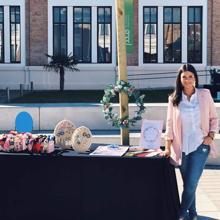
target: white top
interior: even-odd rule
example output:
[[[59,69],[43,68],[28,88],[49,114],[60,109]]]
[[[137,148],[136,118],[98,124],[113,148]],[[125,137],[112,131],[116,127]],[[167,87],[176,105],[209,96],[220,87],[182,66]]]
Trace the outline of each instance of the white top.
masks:
[[[182,92],[182,99],[179,105],[181,120],[182,128],[181,126],[182,134],[182,152],[185,152],[186,155],[194,151],[202,144],[203,140],[203,133],[201,128],[201,124],[200,111],[197,93],[198,93],[196,89],[194,94],[190,97],[190,100],[188,100],[186,95]]]

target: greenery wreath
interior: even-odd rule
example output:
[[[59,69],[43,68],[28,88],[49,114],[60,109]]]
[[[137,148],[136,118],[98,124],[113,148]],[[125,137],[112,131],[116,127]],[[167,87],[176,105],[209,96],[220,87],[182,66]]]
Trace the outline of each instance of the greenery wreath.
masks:
[[[102,111],[104,114],[105,119],[111,123],[114,127],[122,128],[126,127],[126,129],[130,125],[134,126],[137,121],[142,119],[141,115],[145,112],[145,109],[143,100],[145,96],[146,95],[140,95],[139,91],[135,91],[135,87],[133,86],[129,83],[122,80],[118,80],[115,85],[109,85],[104,91],[104,95],[101,101],[102,107]],[[113,110],[112,103],[110,103],[111,99],[116,96],[117,93],[121,93],[122,92],[126,93],[129,97],[134,97],[135,102],[138,108],[139,109],[135,111],[135,114],[133,118],[129,119],[129,117],[120,118],[117,114],[113,112]]]

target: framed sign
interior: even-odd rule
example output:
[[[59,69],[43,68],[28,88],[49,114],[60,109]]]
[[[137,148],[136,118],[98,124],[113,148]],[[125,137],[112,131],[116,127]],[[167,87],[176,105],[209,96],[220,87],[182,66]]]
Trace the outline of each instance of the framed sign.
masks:
[[[143,120],[142,123],[141,129],[140,146],[147,149],[159,149],[161,145],[161,136],[163,125],[163,121],[161,120]]]

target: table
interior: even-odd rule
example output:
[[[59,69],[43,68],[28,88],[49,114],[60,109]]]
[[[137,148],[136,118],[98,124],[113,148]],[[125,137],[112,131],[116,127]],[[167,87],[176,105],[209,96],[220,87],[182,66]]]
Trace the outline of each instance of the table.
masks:
[[[179,206],[179,201],[175,171],[173,167],[166,158],[160,158],[92,157],[84,154],[80,154],[70,151],[63,153],[57,151],[51,155],[46,155],[10,154],[0,153],[0,167],[1,171],[0,182],[0,220],[22,220],[26,219],[31,220],[39,219],[58,220],[125,220],[159,220],[163,219],[176,220]]]

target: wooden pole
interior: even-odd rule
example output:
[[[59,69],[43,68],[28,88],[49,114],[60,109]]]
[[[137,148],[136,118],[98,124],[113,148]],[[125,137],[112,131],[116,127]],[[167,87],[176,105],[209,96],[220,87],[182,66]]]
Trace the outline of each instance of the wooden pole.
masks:
[[[116,22],[117,42],[117,46],[118,66],[118,80],[122,80],[127,82],[127,68],[126,70],[127,64],[126,52],[125,33],[125,20],[124,16],[125,12],[124,5],[124,0],[115,0],[116,10]],[[120,117],[123,118],[129,115],[128,106],[128,95],[124,93],[120,93],[119,95],[120,109]],[[129,145],[129,129],[127,128],[122,128],[120,129],[121,135],[121,144],[124,145]]]

